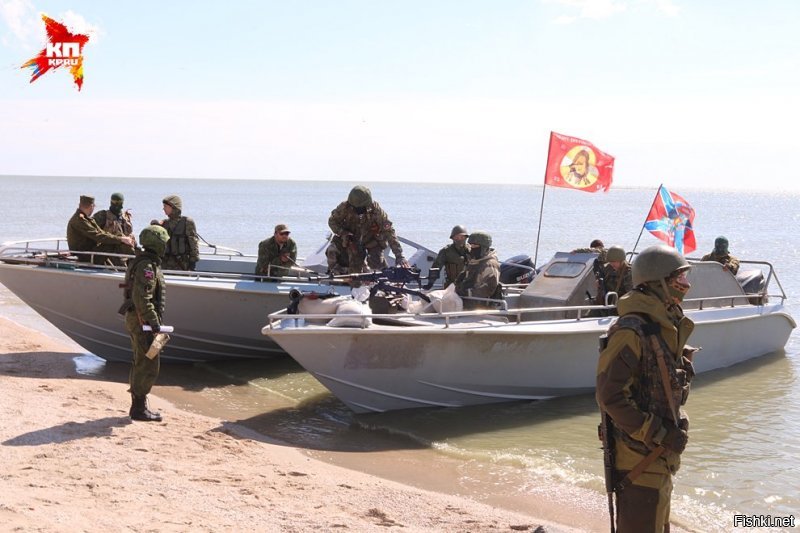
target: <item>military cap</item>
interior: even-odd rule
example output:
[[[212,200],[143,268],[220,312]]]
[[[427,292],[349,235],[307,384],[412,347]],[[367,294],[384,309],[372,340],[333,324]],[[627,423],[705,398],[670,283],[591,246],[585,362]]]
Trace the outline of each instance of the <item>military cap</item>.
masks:
[[[116,192],[111,195],[111,201],[125,202],[124,201],[124,196],[122,193]]]
[[[80,197],[80,205],[85,206],[93,205],[95,202],[94,196],[82,195]]]
[[[290,231],[288,225],[281,223],[282,224],[277,224],[274,229],[274,233],[277,234],[286,231]]]

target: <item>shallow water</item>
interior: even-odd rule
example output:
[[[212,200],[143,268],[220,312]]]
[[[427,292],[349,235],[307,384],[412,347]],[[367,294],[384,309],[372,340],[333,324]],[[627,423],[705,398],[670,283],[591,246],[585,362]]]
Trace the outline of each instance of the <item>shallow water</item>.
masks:
[[[459,479],[463,492],[506,490],[516,496],[534,495],[544,478],[602,491],[602,460],[596,436],[597,412],[592,396],[454,409],[430,409],[356,416],[290,359],[267,362],[228,362],[185,369],[164,369],[158,385],[181,405],[243,423],[295,445],[317,451],[342,450],[362,451],[409,450],[453,459],[463,465]],[[687,408],[691,419],[691,440],[676,480],[674,516],[702,531],[730,531],[735,513],[795,516],[800,505],[796,482],[800,474],[800,333],[795,329],[785,350],[733,368],[697,376]],[[94,193],[100,199],[119,189],[126,193],[126,205],[135,208],[137,226],[160,215],[160,198],[177,191],[206,240],[252,252],[276,222],[289,222],[302,256],[311,252],[324,238],[328,213],[344,198],[352,184],[227,181],[28,179],[0,178],[0,210],[7,215],[0,224],[0,240],[60,235],[81,193]],[[524,252],[534,255],[542,188],[515,186],[461,186],[426,184],[375,184],[372,192],[393,219],[400,234],[436,249],[445,243],[454,223],[491,231],[501,258]],[[737,257],[772,261],[788,296],[800,296],[800,252],[791,230],[800,217],[795,210],[799,195],[679,190],[697,211],[698,256],[711,248],[716,235],[726,234]],[[547,189],[539,251],[540,264],[555,251],[584,246],[595,237],[632,249],[655,190],[613,190],[606,195]],[[42,328],[40,319],[0,287],[0,313]],[[127,365],[109,364],[90,371],[110,379],[126,380]],[[52,211],[48,217],[32,217],[24,208],[31,192]],[[648,234],[642,236],[638,249],[658,242]],[[789,299],[789,310],[798,317],[798,306]]]

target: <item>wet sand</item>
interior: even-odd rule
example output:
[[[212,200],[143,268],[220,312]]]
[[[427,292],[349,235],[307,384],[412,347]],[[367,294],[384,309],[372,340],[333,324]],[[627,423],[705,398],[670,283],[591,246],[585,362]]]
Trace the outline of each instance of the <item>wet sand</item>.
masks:
[[[555,495],[554,506],[542,497],[540,513],[510,511],[495,502],[477,502],[476,498],[446,493],[452,466],[446,461],[420,481],[434,486],[438,493],[385,478],[414,477],[425,462],[414,463],[411,453],[351,454],[338,461],[336,451],[318,455],[351,468],[342,468],[238,424],[178,409],[155,390],[149,402],[165,416],[163,423],[134,423],[128,418],[129,396],[125,383],[86,379],[76,373],[73,358],[81,353],[68,345],[9,320],[0,317],[0,418],[0,463],[5,465],[0,477],[0,522],[9,530],[62,531],[66,530],[99,531],[131,529],[153,531],[208,531],[253,529],[261,531],[385,531],[387,527],[400,527],[408,531],[568,531],[605,530],[605,516],[567,520],[562,525],[552,518],[572,514],[567,494]],[[356,471],[357,463],[364,463],[383,477]]]

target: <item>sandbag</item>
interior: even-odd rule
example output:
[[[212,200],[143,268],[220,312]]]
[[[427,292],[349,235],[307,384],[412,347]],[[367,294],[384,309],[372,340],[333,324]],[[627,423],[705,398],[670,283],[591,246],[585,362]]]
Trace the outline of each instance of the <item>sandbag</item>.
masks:
[[[339,303],[336,309],[337,316],[329,321],[327,325],[331,327],[355,327],[362,328],[372,326],[372,318],[362,316],[373,313],[367,304],[363,304],[355,300],[349,298]]]
[[[298,305],[298,314],[335,314],[340,303],[347,301],[351,301],[351,298],[347,296],[338,296],[338,297],[322,299],[318,298],[310,298],[306,296],[301,299]]]
[[[463,300],[456,292],[455,284],[451,284],[445,289],[430,292],[428,295],[431,300],[430,305],[435,312],[458,312],[463,311]]]

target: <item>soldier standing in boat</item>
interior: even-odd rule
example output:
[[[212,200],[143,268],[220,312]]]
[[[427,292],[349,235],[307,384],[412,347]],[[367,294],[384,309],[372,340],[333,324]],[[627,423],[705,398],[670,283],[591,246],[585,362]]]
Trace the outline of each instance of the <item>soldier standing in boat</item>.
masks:
[[[132,420],[141,421],[162,421],[160,413],[150,411],[147,404],[147,398],[158,376],[160,368],[160,355],[151,358],[146,355],[152,344],[155,336],[161,329],[166,299],[166,287],[161,265],[169,239],[167,231],[160,225],[150,225],[142,230],[138,239],[144,251],[137,251],[136,257],[129,261],[126,272],[124,302],[120,312],[124,313],[126,328],[130,336],[133,350],[133,360],[129,378],[132,402],[129,414]],[[142,331],[144,325],[150,325],[151,332]]]
[[[296,265],[297,253],[297,246],[294,240],[289,237],[291,232],[286,224],[277,224],[274,229],[273,236],[259,243],[258,250],[258,257],[255,272],[256,275],[276,277],[292,275],[291,268]]]
[[[685,404],[694,372],[691,361],[695,349],[685,344],[695,325],[683,313],[680,304],[690,287],[686,276],[690,267],[685,258],[673,248],[663,245],[648,247],[639,254],[632,266],[633,290],[620,299],[618,307],[620,316],[601,339],[601,351],[598,363],[596,397],[603,419],[600,429],[605,451],[607,486],[612,524],[614,528],[613,493],[616,493],[616,527],[618,532],[668,532],[673,477],[680,465],[680,457],[688,442],[688,418],[679,408]]]
[[[469,259],[470,249],[466,242],[469,234],[464,226],[458,225],[451,230],[450,238],[453,242],[447,245],[441,249],[431,267],[431,269],[444,269],[445,273],[445,279],[444,288],[454,283],[459,274],[464,270]],[[430,280],[426,288],[432,288],[434,280]]]
[[[199,239],[193,219],[182,215],[182,199],[176,195],[171,195],[164,198],[162,202],[164,211],[168,218],[158,223],[167,230],[169,237],[163,262],[163,269],[168,270],[195,270],[199,257]]]
[[[629,292],[633,288],[631,268],[630,264],[626,260],[626,254],[624,249],[620,246],[614,245],[607,250],[606,257],[608,261],[603,267],[602,274],[602,278],[598,280],[598,289],[596,303],[604,306],[606,293],[615,292],[620,297]]]
[[[122,243],[114,244],[98,244],[98,251],[108,253],[124,254],[133,255],[136,244],[133,234],[132,217],[128,209],[123,212],[124,198],[124,194],[116,192],[111,195],[109,210],[98,210],[92,217],[99,227],[105,231],[114,235],[129,236],[133,241],[132,247]],[[124,259],[116,257],[106,257],[105,259],[115,265],[119,266],[124,265]]]
[[[489,233],[482,231],[477,231],[470,234],[467,241],[470,248],[470,256],[464,271],[460,273],[455,281],[456,292],[458,296],[502,300],[502,288],[499,282],[499,275],[500,265],[492,245],[492,238]],[[464,310],[490,307],[488,303],[464,300]]]
[[[124,245],[132,248],[135,242],[132,236],[124,236],[112,234],[102,229],[91,216],[95,205],[94,197],[81,194],[78,208],[69,221],[67,228],[67,236],[68,246],[71,251],[99,251],[99,245],[113,246]],[[86,254],[76,254],[79,260],[85,262],[90,260],[90,256]],[[93,260],[97,263],[103,263],[101,256],[95,256]]]
[[[728,249],[729,243],[728,239],[724,236],[720,236],[715,239],[714,248],[712,252],[703,256],[702,261],[715,261],[723,265],[724,269],[729,271],[733,274],[736,275],[739,269],[739,260],[730,254]]]
[[[387,266],[384,256],[384,251],[387,247],[391,248],[398,266],[409,267],[403,256],[402,247],[397,239],[392,223],[378,203],[372,200],[371,192],[366,186],[356,185],[350,192],[347,200],[341,203],[332,211],[328,221],[333,237],[326,251],[329,272],[333,274],[361,273],[370,270],[381,270]]]

